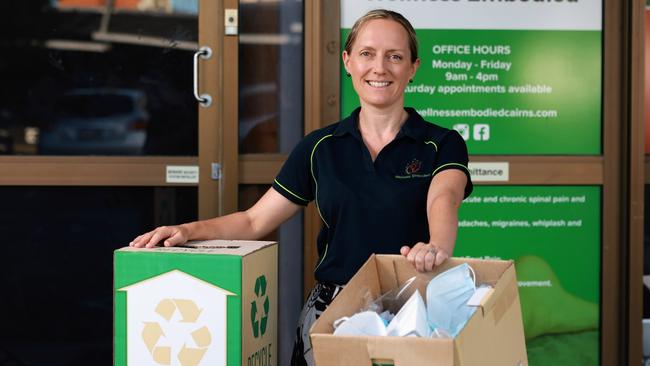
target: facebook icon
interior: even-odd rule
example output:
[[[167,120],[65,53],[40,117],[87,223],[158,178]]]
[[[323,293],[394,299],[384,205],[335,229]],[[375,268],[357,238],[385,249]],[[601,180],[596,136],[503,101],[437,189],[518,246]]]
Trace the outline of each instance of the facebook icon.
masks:
[[[473,139],[479,141],[485,141],[490,139],[490,126],[486,124],[475,124],[473,127]]]

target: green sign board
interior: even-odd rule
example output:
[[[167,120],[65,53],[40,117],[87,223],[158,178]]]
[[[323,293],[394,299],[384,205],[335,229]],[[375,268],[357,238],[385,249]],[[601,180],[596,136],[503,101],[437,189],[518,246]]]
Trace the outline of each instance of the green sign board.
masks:
[[[599,359],[600,281],[600,242],[601,192],[598,186],[476,186],[473,195],[464,201],[460,209],[458,239],[454,255],[515,260],[530,365],[597,365]]]
[[[601,95],[602,53],[601,4],[595,1],[588,4],[521,2],[515,4],[467,1],[421,3],[417,2],[363,1],[342,1],[342,45],[355,19],[372,8],[385,7],[399,11],[411,20],[417,32],[421,64],[414,80],[405,90],[405,104],[414,108],[428,121],[457,130],[466,141],[470,154],[557,155],[599,155],[601,151]],[[343,77],[341,83],[341,114],[346,117],[360,103],[349,78]]]

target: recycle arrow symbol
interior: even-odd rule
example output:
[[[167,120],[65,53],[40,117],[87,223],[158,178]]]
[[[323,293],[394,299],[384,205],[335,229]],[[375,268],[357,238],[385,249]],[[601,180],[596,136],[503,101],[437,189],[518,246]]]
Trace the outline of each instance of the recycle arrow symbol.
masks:
[[[264,334],[265,333],[268,319],[268,316],[266,316],[261,319],[261,325],[260,329],[262,334]],[[268,314],[269,312],[269,299],[267,296],[266,298],[263,305],[264,309],[264,314]]]
[[[257,303],[255,300],[251,302],[251,318],[253,330],[254,337],[257,338],[259,335],[259,321],[257,318]]]
[[[178,355],[178,358],[182,366],[197,366],[201,361],[207,349],[208,348],[188,348],[184,343]]]
[[[176,306],[174,302],[170,299],[164,299],[160,301],[155,310],[156,312],[157,313],[167,321],[170,321],[175,310],[176,310]]]
[[[191,323],[196,322],[202,311],[192,300],[175,299],[173,300],[181,314],[182,318],[181,322],[187,322]]]
[[[266,294],[266,280],[265,276],[259,276],[255,284],[255,293],[258,297]]]
[[[204,326],[200,328],[191,333],[193,339],[195,343],[198,347],[207,347],[210,345],[211,341],[211,335],[207,327],[205,326]]]
[[[160,337],[164,335],[163,331],[159,323],[153,322],[145,322],[144,328],[142,332],[142,337],[150,353],[152,352]]]

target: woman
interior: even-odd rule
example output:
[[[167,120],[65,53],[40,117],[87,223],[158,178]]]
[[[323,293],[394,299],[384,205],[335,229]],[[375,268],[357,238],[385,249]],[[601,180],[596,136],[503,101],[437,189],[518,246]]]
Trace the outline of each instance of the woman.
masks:
[[[446,260],[453,252],[457,228],[457,211],[463,199],[471,193],[472,185],[467,168],[467,149],[459,133],[425,122],[414,109],[404,107],[404,89],[415,75],[420,64],[415,33],[410,23],[398,13],[386,10],[374,10],[361,17],[352,28],[342,55],[345,68],[359,97],[360,107],[344,120],[311,133],[302,140],[290,155],[269,191],[249,210],[217,218],[174,226],[161,227],[135,238],[131,245],[137,247],[152,247],[162,241],[165,246],[180,245],[188,240],[213,238],[232,239],[258,239],[270,232],[314,199],[324,225],[317,239],[320,259],[315,271],[317,282],[302,312],[292,361],[294,365],[314,364],[308,334],[310,326],[352,276],[372,253],[401,253],[420,271],[429,271]]]

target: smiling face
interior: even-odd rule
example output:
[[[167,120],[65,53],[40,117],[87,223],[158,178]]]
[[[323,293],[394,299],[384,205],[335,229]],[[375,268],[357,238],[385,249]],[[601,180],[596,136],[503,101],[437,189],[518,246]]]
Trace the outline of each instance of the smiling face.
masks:
[[[408,34],[402,25],[392,20],[382,19],[376,19],[367,22],[359,31],[349,53],[344,51],[342,56],[346,70],[351,76],[354,88],[360,98],[361,106],[370,106],[381,109],[389,109],[393,107],[403,108],[403,99],[405,87],[414,75],[420,63],[419,58],[412,63]]]

